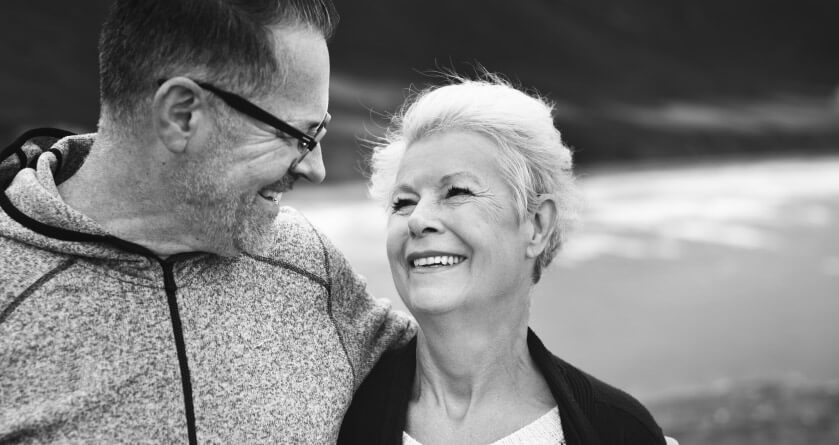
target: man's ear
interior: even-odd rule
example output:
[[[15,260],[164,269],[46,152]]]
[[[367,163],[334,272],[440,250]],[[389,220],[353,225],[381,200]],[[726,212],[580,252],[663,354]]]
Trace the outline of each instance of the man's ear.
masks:
[[[189,143],[197,134],[199,123],[206,118],[206,104],[201,93],[201,88],[193,81],[184,77],[175,77],[161,84],[154,96],[152,107],[154,127],[158,137],[169,151],[173,153],[181,153],[185,152]]]
[[[556,228],[556,221],[558,209],[554,196],[551,194],[540,194],[538,197],[538,204],[534,212],[527,215],[528,221],[531,228],[530,238],[527,243],[526,250],[526,254],[528,258],[536,258],[543,252]]]

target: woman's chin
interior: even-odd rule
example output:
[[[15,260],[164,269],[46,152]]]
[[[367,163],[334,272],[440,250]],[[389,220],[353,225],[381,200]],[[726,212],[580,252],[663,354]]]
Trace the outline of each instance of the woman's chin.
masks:
[[[458,297],[454,297],[441,293],[423,293],[413,294],[402,298],[403,302],[415,318],[421,318],[424,316],[437,316],[453,312],[463,306],[464,302],[462,298]]]

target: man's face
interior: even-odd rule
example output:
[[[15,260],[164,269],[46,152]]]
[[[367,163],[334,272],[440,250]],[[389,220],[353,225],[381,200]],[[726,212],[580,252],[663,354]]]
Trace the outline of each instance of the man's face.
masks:
[[[283,192],[290,190],[295,180],[302,176],[315,184],[321,182],[325,174],[319,145],[299,163],[295,164],[302,154],[296,138],[278,137],[277,131],[264,124],[231,110],[232,125],[220,125],[214,132],[208,139],[204,153],[182,177],[187,195],[180,200],[189,213],[190,225],[199,229],[210,250],[225,255],[234,255],[240,252],[261,252],[275,243],[276,231],[273,226],[279,210],[278,202]],[[305,133],[312,134],[328,111],[329,59],[325,40],[320,34],[307,28],[278,29],[274,31],[276,53],[284,80],[282,88],[264,98],[247,98],[261,107]]]

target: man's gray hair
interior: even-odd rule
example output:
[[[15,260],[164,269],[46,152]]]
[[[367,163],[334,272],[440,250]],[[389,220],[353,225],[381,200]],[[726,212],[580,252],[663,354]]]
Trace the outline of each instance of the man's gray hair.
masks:
[[[307,26],[329,39],[338,23],[338,15],[331,0],[115,0],[103,25],[99,45],[100,69],[100,95],[103,108],[119,116],[124,122],[132,116],[157,87],[157,80],[174,76],[202,73],[204,80],[248,97],[261,97],[273,90],[282,79],[280,61],[276,60],[273,39],[269,29],[273,25]]]
[[[421,91],[406,102],[401,111],[393,117],[390,128],[382,141],[374,147],[371,162],[370,195],[380,201],[389,204],[395,183],[396,175],[405,152],[413,144],[427,137],[445,132],[462,131],[473,132],[488,137],[498,145],[501,153],[498,162],[505,181],[511,188],[520,221],[537,208],[543,195],[551,194],[557,204],[557,217],[547,246],[537,259],[533,273],[533,283],[539,282],[543,268],[549,265],[577,220],[581,199],[572,173],[572,151],[562,142],[560,134],[553,124],[553,105],[536,94],[529,95],[517,89],[497,75],[485,74],[478,81],[452,76],[450,84]]]

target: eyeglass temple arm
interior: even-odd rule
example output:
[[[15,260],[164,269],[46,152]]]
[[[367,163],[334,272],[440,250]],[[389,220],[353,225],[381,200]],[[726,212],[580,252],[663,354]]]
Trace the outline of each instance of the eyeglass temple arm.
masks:
[[[202,82],[195,82],[201,87],[217,95],[233,108],[243,113],[268,124],[296,138],[305,140],[309,143],[314,145],[316,142],[313,138],[292,126],[276,118],[267,112],[236,95],[219,89],[212,85]]]
[[[245,114],[270,125],[275,128],[280,130],[295,138],[304,140],[309,144],[313,146],[318,142],[310,136],[290,125],[276,118],[272,115],[242,98],[232,93],[220,89],[208,83],[192,80],[199,86],[217,95],[226,103],[233,108]],[[156,84],[160,86],[167,80],[159,79]]]

